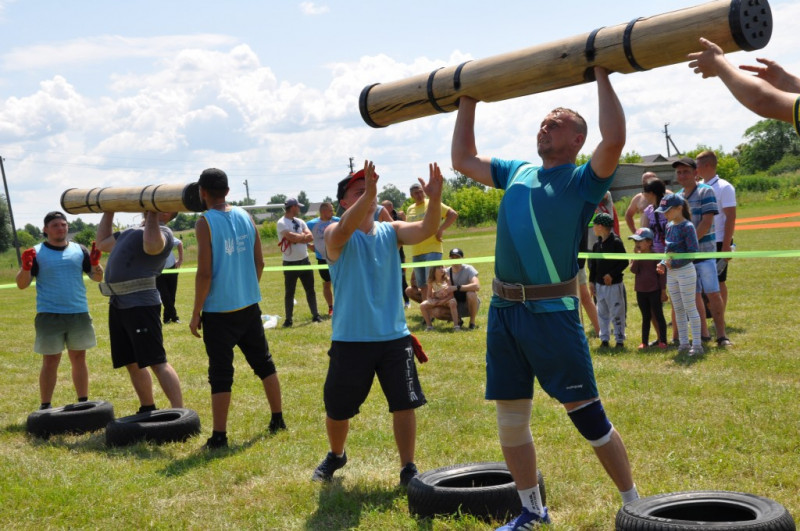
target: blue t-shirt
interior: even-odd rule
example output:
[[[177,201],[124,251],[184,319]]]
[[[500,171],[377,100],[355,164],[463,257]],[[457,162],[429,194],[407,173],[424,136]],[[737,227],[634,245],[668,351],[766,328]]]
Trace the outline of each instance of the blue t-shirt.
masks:
[[[696,229],[702,220],[703,215],[711,213],[715,216],[719,213],[715,195],[712,187],[703,183],[698,183],[692,193],[687,197],[683,189],[678,192],[688,203],[691,216],[691,221],[694,225]],[[699,239],[699,252],[716,252],[716,247],[715,226],[712,216],[712,223],[707,232],[703,237]]]
[[[695,227],[690,221],[686,220],[678,224],[668,222],[665,235],[665,249],[667,253],[691,253],[698,252],[699,247]],[[674,268],[679,268],[692,262],[692,259],[672,259],[671,266]]]
[[[335,294],[332,324],[332,340],[356,342],[382,342],[396,339],[410,335],[405,320],[402,296],[401,275],[397,236],[392,224],[383,222],[375,222],[369,235],[357,229],[344,246],[338,259],[329,265],[331,278]]]
[[[254,250],[256,231],[248,214],[241,208],[233,207],[226,212],[213,209],[206,211],[203,215],[209,225],[212,253],[212,273],[211,286],[202,311],[213,312],[232,312],[257,303],[262,299],[255,267]]]
[[[35,246],[36,256],[31,273],[36,279],[36,296],[37,312],[42,313],[72,314],[89,312],[83,273],[90,273],[90,267],[88,252],[84,246],[70,241],[64,248],[55,247],[44,242]]]
[[[307,227],[312,233],[316,259],[326,260],[326,256],[324,252],[325,248],[324,235],[325,230],[331,223],[340,221],[339,216],[333,216],[330,220],[324,221],[317,217],[308,222],[307,223]]]
[[[496,188],[505,190],[498,213],[495,257],[495,276],[503,282],[528,285],[540,285],[558,283],[572,279],[578,272],[577,255],[581,238],[597,206],[609,188],[613,178],[601,179],[594,174],[589,163],[577,167],[571,163],[546,170],[520,160],[504,160],[493,158],[491,164],[492,179]],[[560,299],[525,302],[529,310],[536,313],[577,309],[577,297],[565,297]],[[491,305],[500,307],[515,304],[493,295]]]

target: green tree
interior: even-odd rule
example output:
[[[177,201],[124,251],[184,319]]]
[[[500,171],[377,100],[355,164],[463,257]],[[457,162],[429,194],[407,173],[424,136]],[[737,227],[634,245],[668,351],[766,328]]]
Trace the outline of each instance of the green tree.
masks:
[[[0,253],[13,247],[13,236],[11,228],[11,224],[7,200],[5,194],[0,194]]]
[[[73,236],[72,241],[82,244],[87,247],[91,247],[92,242],[96,240],[96,231],[94,228],[86,226],[85,228]]]
[[[26,249],[31,247],[38,243],[39,239],[34,238],[27,230],[19,229],[17,231],[17,242],[21,249]]]
[[[199,215],[198,213],[194,213],[190,215],[182,212],[180,212],[173,221],[167,225],[174,231],[178,231],[189,230],[194,228]]]
[[[464,188],[468,188],[470,187],[477,188],[484,191],[486,187],[480,183],[457,171],[451,167],[451,171],[455,174],[454,178],[447,180],[452,188],[456,192]]]
[[[392,184],[388,184],[384,185],[382,191],[378,195],[378,201],[379,203],[386,200],[390,200],[395,208],[397,208],[403,204],[406,200],[406,195]]]
[[[748,141],[739,147],[739,162],[743,170],[748,173],[753,173],[767,169],[788,154],[795,155],[800,155],[800,141],[796,135],[791,124],[772,119],[760,121],[746,130],[744,136]]]
[[[31,235],[36,241],[42,240],[43,235],[40,229],[32,224],[29,223],[24,226],[24,231]]]
[[[269,201],[270,204],[282,204],[286,201],[287,197],[285,194],[276,194],[271,197]]]
[[[620,159],[620,163],[638,163],[643,162],[643,158],[639,153],[634,150],[634,151],[627,152],[621,155]]]
[[[303,205],[300,209],[301,215],[305,215],[308,212],[310,204],[310,200],[307,195],[306,192],[301,190],[298,194],[297,197],[298,202]]]
[[[88,225],[79,217],[69,223],[70,231],[79,233],[82,232]]]

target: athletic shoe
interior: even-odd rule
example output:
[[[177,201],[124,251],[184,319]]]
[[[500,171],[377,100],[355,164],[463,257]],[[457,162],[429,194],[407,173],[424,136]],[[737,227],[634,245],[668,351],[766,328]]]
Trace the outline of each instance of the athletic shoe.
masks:
[[[648,344],[642,343],[636,348],[639,350],[644,350],[648,348],[649,346]]]
[[[620,342],[617,342],[615,345],[615,349],[619,350],[623,350],[625,347],[624,348],[624,343]]]
[[[212,435],[205,444],[203,448],[206,450],[214,450],[218,449],[227,448],[228,446],[227,436],[221,436]]]
[[[717,338],[716,342],[718,347],[723,348],[730,346],[732,346],[732,343],[727,337],[723,336],[718,338]]]
[[[419,474],[418,470],[414,463],[410,462],[405,465],[401,470],[400,475],[400,485],[406,487],[414,477],[418,476]]]
[[[658,346],[659,345],[659,341],[660,340],[656,339],[650,342],[649,342],[647,346],[652,347]]]
[[[405,302],[404,304],[404,308],[407,309],[409,309],[411,305],[410,306],[410,302]]]
[[[701,341],[704,342],[710,342],[712,338],[711,336],[701,336]]]
[[[678,354],[689,353],[691,349],[691,346],[687,344],[683,345],[679,345],[678,350]]]
[[[425,331],[433,331],[434,329],[435,328],[431,325],[427,325],[429,326],[426,326]]]
[[[287,429],[284,421],[282,417],[280,418],[272,418],[269,424],[268,429],[271,434],[274,434],[281,430],[285,430]]]
[[[320,315],[316,315],[312,318],[312,322],[316,323],[320,323],[323,321],[321,316]]]
[[[603,348],[607,348],[611,345],[609,345],[609,341],[601,341],[600,347]]]
[[[662,349],[667,349],[668,347],[667,343],[663,342],[658,342],[658,348],[664,350]]]
[[[470,323],[468,329],[470,330],[474,330],[480,327],[478,325],[474,323]]]
[[[283,328],[288,328],[292,327],[293,323],[291,320],[286,320],[288,321],[284,321],[284,322],[282,325]]]
[[[453,327],[453,331],[460,331],[462,330],[461,326],[457,325]]]
[[[688,352],[689,357],[690,356],[699,356],[704,354],[704,350],[702,346],[693,346]]]
[[[338,457],[332,452],[328,452],[325,458],[315,470],[312,476],[312,481],[328,481],[332,480],[335,471],[345,466],[347,462],[347,456],[345,452],[342,457]]]
[[[543,510],[543,515],[537,515],[523,507],[520,516],[511,521],[507,524],[496,529],[496,531],[528,531],[539,527],[538,524],[550,524],[551,522],[548,515],[546,506]]]

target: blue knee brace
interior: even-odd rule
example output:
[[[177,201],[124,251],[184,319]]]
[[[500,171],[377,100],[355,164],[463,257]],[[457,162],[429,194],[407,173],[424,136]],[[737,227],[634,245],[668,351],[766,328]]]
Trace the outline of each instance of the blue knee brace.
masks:
[[[613,430],[613,426],[608,419],[600,400],[598,399],[594,401],[569,412],[568,414],[573,423],[584,438],[587,439],[592,446],[597,447],[602,446],[609,442]]]

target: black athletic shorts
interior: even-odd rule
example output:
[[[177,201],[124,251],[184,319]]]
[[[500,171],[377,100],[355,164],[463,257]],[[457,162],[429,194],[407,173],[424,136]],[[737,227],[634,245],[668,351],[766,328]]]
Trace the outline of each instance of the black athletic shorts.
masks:
[[[329,269],[319,269],[319,274],[323,281],[326,282],[330,282],[331,280]],[[327,261],[323,259],[317,259],[319,265],[327,265]]]
[[[126,309],[121,309],[109,304],[109,330],[112,362],[114,368],[120,368],[133,363],[137,363],[140,369],[167,362],[166,354],[163,345],[162,328],[160,316],[161,310],[161,305],[135,307]]]
[[[210,312],[202,312],[202,324],[203,338],[209,360],[208,377],[212,394],[231,391],[234,374],[233,358],[234,354],[233,347],[238,345],[256,376],[263,380],[277,371],[272,359],[264,332],[259,305],[254,304],[237,311],[224,313]]]
[[[418,379],[410,335],[398,339],[384,342],[350,342],[332,341],[329,353],[329,367],[324,389],[324,400],[327,416],[334,420],[346,420],[355,416],[366,399],[376,374],[388,403],[390,412],[414,409],[427,403]]]
[[[728,264],[722,272],[722,273],[718,275],[718,282],[726,282],[727,278],[728,269],[730,268],[730,262],[728,262]],[[717,251],[721,253],[722,247],[722,242],[716,242]],[[717,259],[720,260],[724,260],[722,259]]]

